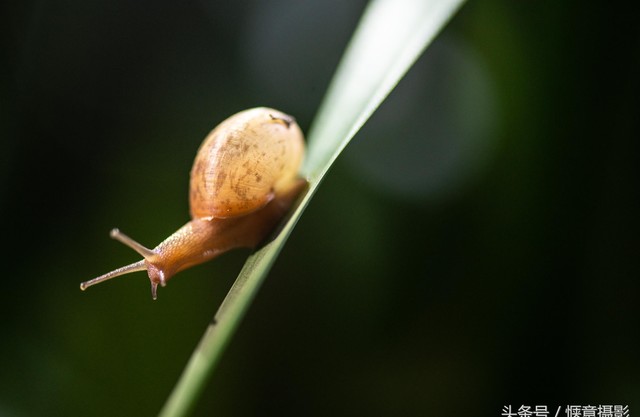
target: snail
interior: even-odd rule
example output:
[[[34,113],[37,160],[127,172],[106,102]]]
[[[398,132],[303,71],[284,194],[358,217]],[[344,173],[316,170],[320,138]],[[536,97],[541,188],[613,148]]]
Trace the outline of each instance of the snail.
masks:
[[[192,266],[205,262],[231,249],[245,247],[254,248],[264,240],[288,211],[297,197],[306,185],[306,181],[297,175],[304,155],[304,142],[303,135],[294,118],[279,111],[268,108],[253,108],[236,114],[225,120],[209,133],[198,150],[190,175],[190,188],[189,195],[191,220],[153,249],[147,248],[116,229],[111,230],[110,236],[138,252],[144,259],[80,284],[81,290],[115,277],[133,272],[146,270],[151,282],[152,299],[157,299],[157,285],[164,286],[173,275]]]

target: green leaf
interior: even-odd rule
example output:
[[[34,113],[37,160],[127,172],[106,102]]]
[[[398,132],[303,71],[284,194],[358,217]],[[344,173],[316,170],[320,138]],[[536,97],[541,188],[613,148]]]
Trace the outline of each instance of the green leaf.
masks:
[[[322,179],[343,149],[403,76],[431,41],[461,5],[464,0],[374,0],[368,6],[344,55],[308,135],[308,150],[302,173],[309,181],[309,188],[276,237],[248,258],[238,277],[192,355],[181,377],[161,412],[162,417],[188,415],[195,404],[220,356],[290,234],[315,192]]]

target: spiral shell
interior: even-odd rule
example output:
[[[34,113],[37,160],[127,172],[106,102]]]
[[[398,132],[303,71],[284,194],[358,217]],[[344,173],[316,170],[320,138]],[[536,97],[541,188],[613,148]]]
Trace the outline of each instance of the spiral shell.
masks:
[[[192,219],[228,218],[246,215],[264,206],[278,194],[284,192],[294,183],[304,154],[304,146],[303,135],[294,118],[276,110],[268,108],[255,108],[240,112],[226,119],[209,134],[199,149],[191,172],[190,187],[190,207]]]

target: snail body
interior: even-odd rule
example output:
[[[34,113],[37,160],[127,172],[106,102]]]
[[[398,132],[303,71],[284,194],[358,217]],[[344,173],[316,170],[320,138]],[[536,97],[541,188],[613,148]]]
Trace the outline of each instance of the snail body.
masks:
[[[147,248],[115,229],[111,231],[111,236],[138,252],[144,259],[80,284],[82,290],[109,279],[132,272],[146,270],[151,282],[152,298],[157,299],[157,285],[164,286],[173,275],[192,266],[205,262],[231,249],[243,247],[253,248],[263,241],[287,212],[307,182],[297,176],[304,154],[304,141],[302,132],[292,117],[273,109],[265,108],[254,108],[233,115],[216,127],[205,139],[197,153],[191,172],[189,197],[191,220],[153,249]]]

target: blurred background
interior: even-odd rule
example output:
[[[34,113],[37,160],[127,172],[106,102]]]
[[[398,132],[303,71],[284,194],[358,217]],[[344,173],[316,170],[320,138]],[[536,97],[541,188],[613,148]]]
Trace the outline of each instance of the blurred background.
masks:
[[[640,330],[638,134],[640,37],[633,13],[597,3],[469,1],[347,148],[312,200],[230,345],[194,413],[198,416],[328,415],[499,416],[504,405],[547,405],[554,415],[557,405],[622,404],[640,414]],[[242,249],[179,274],[152,302],[147,275],[139,272],[81,292],[78,283],[138,259],[137,254],[107,236],[115,226],[147,246],[154,246],[188,220],[188,176],[197,148],[210,129],[236,111],[264,104],[293,114],[307,132],[345,46],[367,2],[270,0],[214,2],[68,0],[5,2],[1,11],[0,151],[0,219],[4,239],[0,321],[0,416],[149,416],[157,413],[250,251]]]

